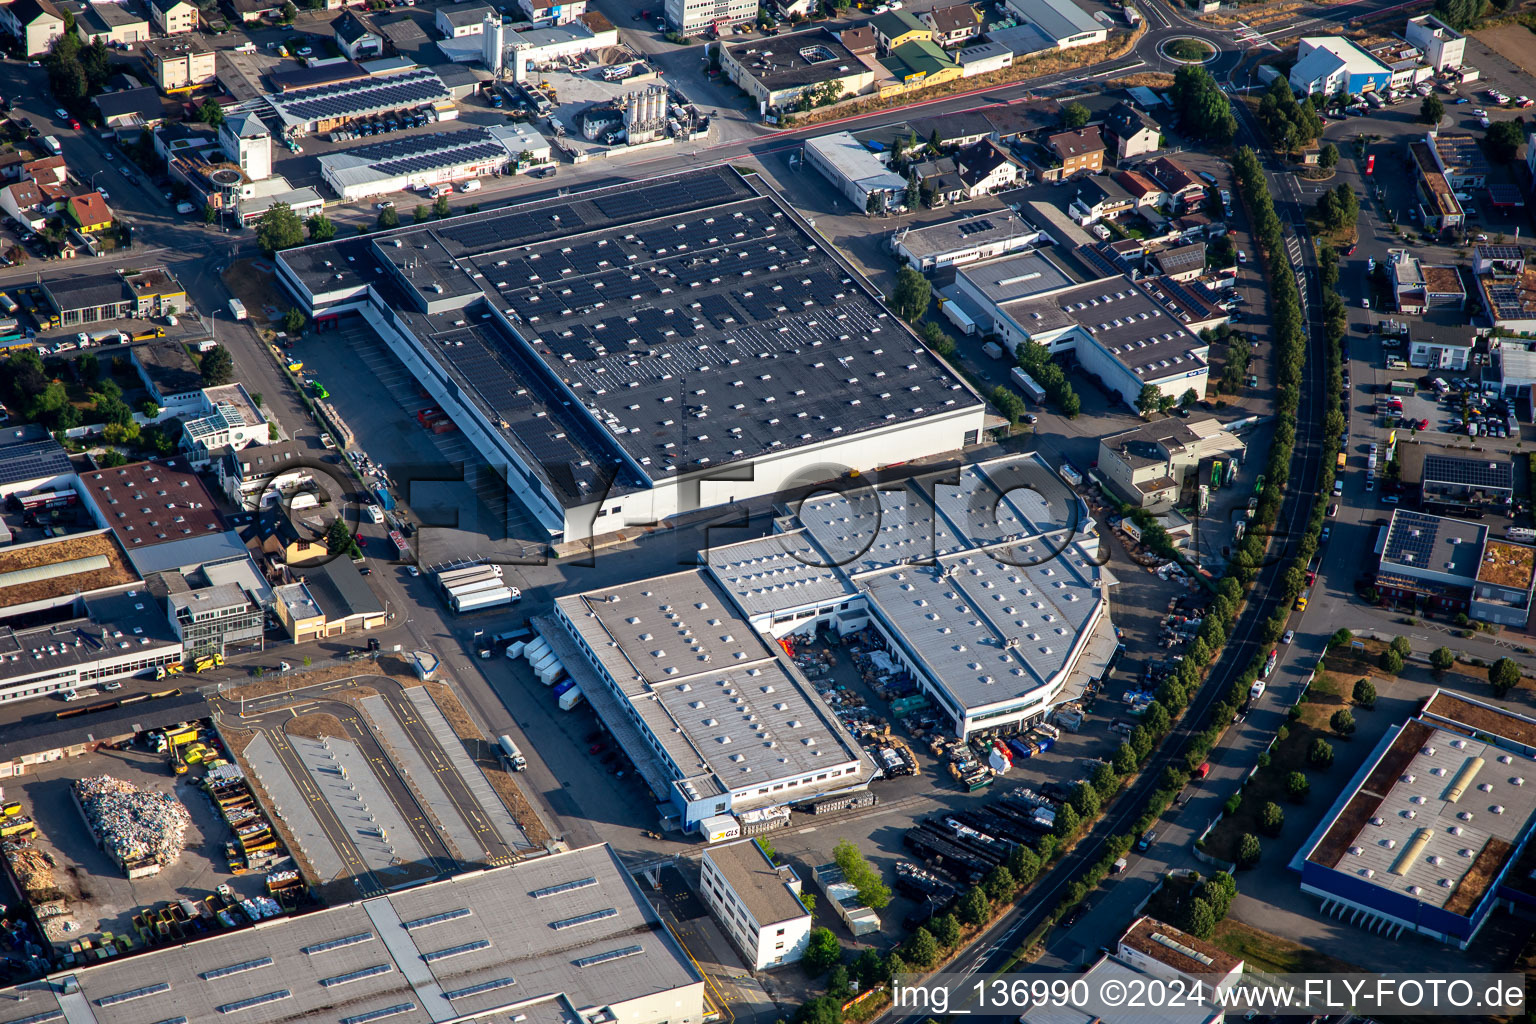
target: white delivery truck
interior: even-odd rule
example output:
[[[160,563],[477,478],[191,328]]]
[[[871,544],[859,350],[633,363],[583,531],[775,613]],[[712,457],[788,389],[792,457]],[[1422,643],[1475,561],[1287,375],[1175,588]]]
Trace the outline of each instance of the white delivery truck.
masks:
[[[239,321],[243,321],[247,319],[247,313],[246,309],[241,301],[235,298],[231,298],[228,302],[228,307],[235,320]]]
[[[498,738],[498,748],[504,763],[510,770],[519,772],[525,770],[527,766],[526,760],[512,739],[508,735],[503,735]]]

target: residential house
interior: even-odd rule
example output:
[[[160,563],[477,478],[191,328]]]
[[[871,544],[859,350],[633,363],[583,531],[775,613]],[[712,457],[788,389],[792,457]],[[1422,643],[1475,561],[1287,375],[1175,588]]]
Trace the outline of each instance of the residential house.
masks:
[[[48,156],[22,164],[20,178],[35,182],[40,186],[61,185],[66,183],[68,176],[67,164],[63,156]]]
[[[157,30],[167,36],[194,32],[198,25],[198,8],[185,0],[149,0],[150,19]]]
[[[1113,177],[1134,199],[1137,208],[1159,208],[1169,201],[1169,195],[1163,187],[1146,174],[1136,170],[1123,170],[1115,173]]]
[[[993,193],[1022,182],[1025,172],[1023,166],[998,144],[989,138],[958,152],[955,157],[957,169],[969,197],[973,198]]]
[[[82,233],[91,234],[111,228],[113,221],[112,212],[105,199],[99,192],[90,191],[69,199],[66,208],[69,218]]]
[[[870,23],[873,27],[882,52],[889,53],[907,43],[919,41],[932,42],[932,30],[914,15],[904,10],[889,12],[875,16]]]
[[[1182,282],[1194,280],[1203,274],[1206,266],[1206,246],[1202,241],[1172,246],[1159,250],[1152,255],[1152,259],[1161,275]]]
[[[212,470],[223,492],[236,507],[256,510],[263,504],[273,502],[315,480],[314,473],[307,460],[308,450],[301,442],[291,441],[252,445],[239,449],[228,447],[222,449],[212,461]]]
[[[37,57],[47,53],[54,42],[64,34],[64,12],[50,0],[13,0],[0,6],[0,27],[18,40],[20,55],[26,57]]]
[[[932,41],[945,48],[960,46],[980,36],[980,19],[975,9],[968,4],[957,4],[951,6],[939,7],[922,13],[919,18],[932,30]]]
[[[1079,181],[1077,193],[1067,210],[1079,224],[1085,226],[1106,219],[1111,220],[1136,209],[1136,199],[1110,175],[1093,175]]]
[[[159,95],[154,87],[141,86],[96,95],[93,101],[101,115],[104,125],[114,130],[153,127],[163,123],[166,118],[165,111]]]
[[[1117,164],[1154,153],[1159,149],[1162,135],[1160,125],[1139,109],[1129,103],[1122,101],[1114,106],[1104,118],[1103,127],[1107,142],[1114,146]]]
[[[87,44],[99,41],[111,47],[127,47],[148,40],[150,36],[148,21],[138,15],[126,4],[111,2],[96,3],[80,0],[62,5],[74,16],[77,35]]]
[[[262,511],[250,528],[250,542],[274,564],[289,567],[315,563],[330,556],[325,543],[305,538],[291,521],[285,509],[279,506]]]
[[[0,189],[0,208],[18,224],[31,231],[39,231],[45,226],[53,211],[42,191],[34,181],[22,181]]]
[[[216,57],[214,50],[196,36],[149,40],[140,48],[141,58],[149,74],[159,89],[167,93],[184,92],[215,82],[217,78]]]
[[[1167,156],[1158,158],[1144,167],[1150,176],[1160,184],[1166,192],[1171,203],[1180,204],[1187,208],[1194,207],[1205,199],[1205,184],[1195,174],[1173,159]]]
[[[252,24],[260,21],[264,18],[277,16],[281,13],[282,3],[271,0],[224,0],[226,7],[237,21],[243,24]]]
[[[875,53],[878,43],[874,28],[867,23],[852,27],[846,28],[837,33],[838,39],[849,52],[855,55],[871,55]]]
[[[917,40],[904,43],[896,47],[881,62],[891,74],[908,86],[920,82],[926,85],[937,84],[960,77],[960,68],[941,47],[929,40]]]
[[[384,40],[368,17],[348,10],[331,22],[333,37],[338,49],[351,60],[363,60],[378,57],[383,54]]]
[[[1047,137],[1043,146],[1055,165],[1047,172],[1042,169],[1041,180],[1065,180],[1077,174],[1095,174],[1103,169],[1105,150],[1100,129],[1094,125],[1072,131],[1060,132]]]
[[[979,111],[953,113],[940,117],[915,118],[905,122],[912,133],[920,141],[947,150],[974,145],[991,135],[994,129],[988,119]]]
[[[922,200],[928,207],[936,209],[966,201],[969,197],[965,183],[961,178],[954,158],[945,156],[925,161],[913,168],[913,172],[918,178]]]

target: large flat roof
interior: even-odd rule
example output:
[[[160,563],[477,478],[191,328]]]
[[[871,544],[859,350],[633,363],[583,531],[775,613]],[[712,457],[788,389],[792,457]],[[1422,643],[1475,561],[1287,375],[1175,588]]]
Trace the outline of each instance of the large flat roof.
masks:
[[[134,652],[147,657],[163,647],[179,644],[160,605],[146,590],[140,589],[86,599],[86,616],[28,629],[0,626],[0,684],[46,671],[59,671]]]
[[[504,132],[500,126],[489,128],[467,125],[454,127],[441,131],[414,135],[356,147],[321,156],[319,162],[323,173],[345,185],[362,185],[374,181],[480,163],[490,160],[513,158],[525,147],[516,144],[517,132]]]
[[[81,475],[82,485],[108,525],[128,551],[189,538],[222,533],[225,528],[214,506],[213,499],[202,482],[180,458],[163,461],[150,461],[88,472]]]
[[[7,486],[35,480],[41,480],[70,474],[72,470],[67,451],[52,436],[40,439],[16,441],[0,445],[0,486]]]
[[[688,783],[700,792],[733,790],[861,760],[858,746],[816,693],[734,609],[729,599],[701,569],[556,599],[558,606],[624,693],[633,709]]]
[[[967,266],[961,273],[980,292],[996,304],[1001,304],[1049,293],[1072,286],[1077,282],[1045,254],[1037,251],[1029,251]]]
[[[1024,23],[1033,25],[1046,33],[1054,43],[1081,34],[1107,30],[1097,22],[1085,11],[1070,0],[1010,0],[1009,7],[1018,14]]]
[[[617,463],[616,495],[686,472],[756,459],[978,406],[978,400],[880,301],[858,274],[756,178],[722,165],[442,220],[436,223],[285,251],[279,256],[317,301],[373,286],[491,423],[549,474],[551,487],[570,506],[600,498]],[[399,273],[376,274],[384,263]]]
[[[0,610],[133,583],[140,578],[109,531],[97,531],[37,542],[0,548]]]
[[[206,1023],[229,1015],[245,1024],[275,1024],[280,1021],[326,1022],[383,1019],[385,1008],[392,1024],[429,1024],[527,1007],[536,1019],[575,1019],[577,1009],[592,1012],[638,999],[676,993],[680,1016],[698,1016],[703,980],[608,846],[592,846],[435,882],[404,891],[96,964],[4,990],[26,1017],[53,1011],[73,1019],[84,1013],[96,1024],[150,1024],[176,1018]],[[79,991],[65,994],[64,978],[70,978]]]
[[[1437,690],[1420,716],[1387,734],[1357,778],[1347,802],[1306,851],[1306,860],[1355,877],[1360,882],[1464,917],[1471,915],[1536,818],[1536,786],[1524,784],[1530,762],[1528,736],[1536,723],[1525,716],[1475,702]]]
[[[1381,557],[1382,568],[1395,571],[1414,570],[1413,576],[1427,572],[1463,578],[1469,584],[1476,575],[1487,529],[1475,523],[1399,509],[1394,511]]]
[[[731,591],[737,602],[747,614],[752,615],[782,609],[794,604],[819,605],[844,601],[858,594],[845,577],[802,531],[797,530],[725,546],[712,546],[708,552],[710,566],[717,579]]]
[[[394,74],[353,79],[269,94],[264,97],[285,126],[302,126],[316,121],[357,118],[380,112],[447,103],[452,100],[448,90],[436,73],[427,68],[415,68]]]
[[[727,47],[729,54],[766,88],[775,91],[821,83],[868,71],[868,67],[830,32],[820,28],[802,32],[792,33]]]

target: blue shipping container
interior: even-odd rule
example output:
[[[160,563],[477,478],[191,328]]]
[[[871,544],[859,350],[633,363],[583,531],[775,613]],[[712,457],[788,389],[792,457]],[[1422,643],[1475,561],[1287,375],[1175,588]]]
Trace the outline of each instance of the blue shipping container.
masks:
[[[552,691],[555,697],[559,697],[576,685],[573,679],[568,678],[555,685]]]
[[[386,511],[393,511],[396,506],[394,499],[385,486],[377,486],[373,488],[373,492],[382,508]]]

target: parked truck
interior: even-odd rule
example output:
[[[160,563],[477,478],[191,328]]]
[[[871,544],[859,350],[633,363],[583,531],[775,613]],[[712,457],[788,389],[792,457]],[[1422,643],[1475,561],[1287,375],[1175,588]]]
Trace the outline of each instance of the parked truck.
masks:
[[[508,735],[501,735],[498,739],[498,749],[504,765],[510,770],[520,772],[525,770],[527,766],[526,760],[513,740]]]
[[[563,711],[570,711],[579,705],[584,699],[584,695],[579,686],[573,686],[560,697],[558,704],[559,708]]]
[[[1020,367],[1014,367],[1010,372],[1010,381],[1028,398],[1037,404],[1043,404],[1046,397],[1045,389]]]
[[[228,302],[228,307],[232,316],[237,321],[243,321],[247,319],[247,311],[240,299],[232,298]]]

